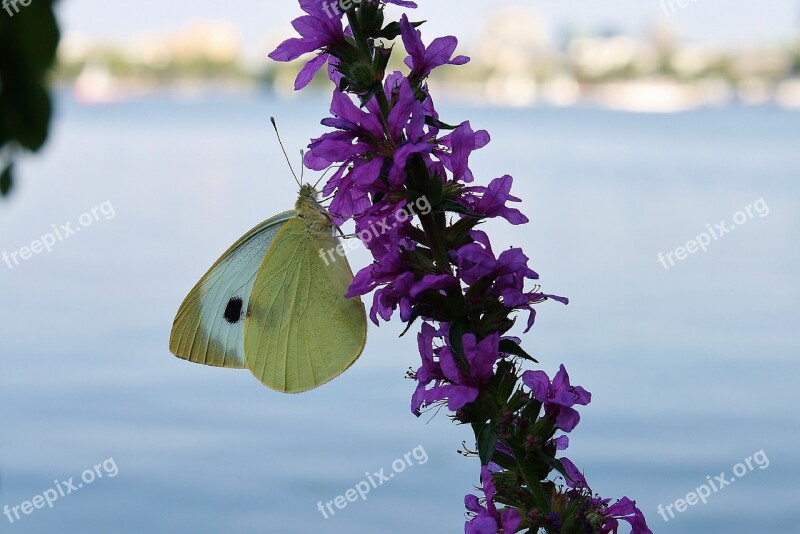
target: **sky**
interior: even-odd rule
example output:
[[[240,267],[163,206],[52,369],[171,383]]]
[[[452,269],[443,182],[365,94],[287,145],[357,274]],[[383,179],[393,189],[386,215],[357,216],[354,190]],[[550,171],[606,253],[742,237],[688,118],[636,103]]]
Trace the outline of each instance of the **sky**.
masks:
[[[494,10],[520,5],[535,9],[556,29],[567,28],[582,31],[605,29],[618,29],[633,35],[643,35],[656,20],[669,21],[685,39],[723,45],[742,45],[763,42],[784,41],[800,33],[800,0],[761,0],[757,2],[732,2],[728,0],[608,0],[601,2],[588,2],[584,0],[562,0],[547,2],[522,2],[518,0],[417,0],[421,6],[414,18],[429,20],[427,34],[432,35],[455,34],[467,45],[480,37],[485,22]],[[138,34],[158,32],[179,27],[199,18],[226,21],[238,28],[244,36],[247,56],[260,54],[269,44],[290,30],[289,21],[301,13],[296,2],[288,0],[172,0],[165,2],[154,0],[61,0],[59,10],[65,33],[77,32],[101,40],[126,40]]]

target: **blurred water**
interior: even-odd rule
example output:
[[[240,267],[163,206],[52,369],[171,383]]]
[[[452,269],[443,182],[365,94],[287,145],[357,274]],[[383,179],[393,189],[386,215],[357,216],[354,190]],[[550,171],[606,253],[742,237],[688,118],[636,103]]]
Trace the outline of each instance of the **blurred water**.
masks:
[[[172,357],[166,348],[173,315],[188,290],[227,246],[259,221],[290,206],[297,192],[271,134],[268,117],[275,114],[292,153],[320,132],[326,100],[281,101],[261,96],[183,101],[165,97],[83,109],[63,97],[53,136],[44,156],[24,161],[15,197],[0,209],[0,251],[14,251],[107,200],[116,212],[12,269],[0,263],[0,415],[0,505],[17,505],[112,456],[120,470],[12,524],[0,517],[1,532],[232,532],[437,533],[462,531],[464,496],[478,480],[477,464],[454,453],[469,432],[443,417],[415,419],[407,409],[413,385],[402,378],[407,367],[419,365],[412,336],[398,340],[399,323],[371,329],[366,353],[346,375],[312,393],[286,397],[263,388],[249,373],[196,366]],[[466,118],[493,133],[493,143],[474,157],[475,174],[483,181],[510,172],[533,224],[513,229],[501,223],[488,225],[498,246],[523,245],[548,290],[571,297],[571,305],[546,304],[525,344],[550,372],[566,361],[574,381],[595,394],[573,438],[569,456],[584,469],[594,489],[606,496],[636,498],[655,532],[796,533],[799,416],[794,397],[798,372],[798,186],[800,126],[797,115],[771,108],[709,110],[673,115],[633,115],[592,110],[486,110],[444,106],[442,117],[452,123]],[[771,462],[666,523],[656,512],[762,448]],[[420,444],[430,456],[327,520],[317,509],[317,501],[329,501]],[[656,259],[763,197],[770,215],[752,220],[666,271]],[[350,255],[355,267],[369,261],[362,250]]]

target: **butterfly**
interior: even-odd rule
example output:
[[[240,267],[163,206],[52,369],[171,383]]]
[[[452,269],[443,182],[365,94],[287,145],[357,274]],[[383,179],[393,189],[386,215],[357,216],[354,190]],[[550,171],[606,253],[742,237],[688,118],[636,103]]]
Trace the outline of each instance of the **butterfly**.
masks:
[[[336,227],[327,211],[317,200],[317,193],[312,185],[302,184],[294,210],[283,212],[261,223],[238,240],[208,271],[186,297],[175,318],[170,339],[170,351],[179,358],[207,365],[231,368],[246,368],[267,387],[281,392],[296,393],[316,388],[343,373],[358,359],[366,343],[366,311],[360,298],[345,298],[354,277],[345,255],[328,253],[342,250]]]

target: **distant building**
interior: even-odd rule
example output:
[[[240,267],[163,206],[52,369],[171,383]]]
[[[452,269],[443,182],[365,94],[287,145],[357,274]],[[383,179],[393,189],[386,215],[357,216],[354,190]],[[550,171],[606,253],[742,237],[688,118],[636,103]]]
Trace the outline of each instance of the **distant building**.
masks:
[[[536,101],[538,96],[538,76],[547,70],[554,57],[550,41],[550,29],[544,18],[535,11],[527,8],[507,8],[496,11],[487,23],[484,35],[474,54],[475,64],[487,69],[485,88],[486,97],[490,102],[511,105],[528,105]]]
[[[128,56],[135,61],[151,65],[158,65],[170,62],[187,63],[199,61],[209,61],[215,63],[231,63],[237,61],[242,52],[242,39],[238,30],[232,25],[217,21],[198,20],[182,28],[163,34],[145,35],[138,38],[126,50]]]

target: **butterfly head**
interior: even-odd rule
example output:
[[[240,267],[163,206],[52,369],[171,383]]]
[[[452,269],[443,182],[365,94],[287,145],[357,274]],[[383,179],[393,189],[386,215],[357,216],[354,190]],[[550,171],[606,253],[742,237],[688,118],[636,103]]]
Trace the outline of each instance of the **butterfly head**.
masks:
[[[319,192],[310,184],[302,184],[295,208],[300,215],[305,219],[311,221],[318,221],[326,224],[330,221],[325,209],[318,201]]]
[[[300,188],[299,195],[299,199],[311,199],[316,200],[318,195],[318,191],[312,185],[308,184],[302,184]]]

